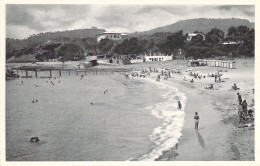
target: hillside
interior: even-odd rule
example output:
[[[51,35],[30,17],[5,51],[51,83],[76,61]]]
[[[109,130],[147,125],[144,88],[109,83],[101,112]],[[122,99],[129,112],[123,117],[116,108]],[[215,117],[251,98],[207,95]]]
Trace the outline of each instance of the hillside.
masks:
[[[202,32],[205,33],[209,32],[212,28],[217,28],[223,30],[225,33],[226,34],[228,30],[231,26],[242,26],[240,25],[246,26],[250,28],[254,28],[255,24],[256,23],[249,22],[248,20],[244,19],[238,19],[234,18],[226,19],[213,19],[199,18],[197,19],[193,19],[183,20],[170,25],[165,26],[156,28],[148,31],[139,32],[138,34],[135,33],[131,34],[132,36],[141,35],[150,35],[159,32],[176,32],[180,30],[183,30],[184,33],[190,33],[196,31]]]
[[[6,58],[8,59],[20,52],[20,50],[24,50],[30,48],[36,47],[36,46],[45,42],[51,41],[60,42],[73,42],[77,43],[81,40],[87,38],[96,38],[96,35],[105,31],[104,29],[80,29],[76,30],[70,30],[64,31],[50,32],[35,34],[37,35],[32,35],[26,39],[13,39],[7,38],[6,41]]]

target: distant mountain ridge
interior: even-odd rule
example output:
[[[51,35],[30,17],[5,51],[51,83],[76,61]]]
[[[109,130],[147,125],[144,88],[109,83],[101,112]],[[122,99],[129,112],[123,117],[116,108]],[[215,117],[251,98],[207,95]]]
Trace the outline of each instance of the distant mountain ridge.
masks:
[[[25,39],[14,39],[6,38],[6,59],[17,58],[21,56],[25,56],[30,55],[30,60],[35,60],[36,52],[41,53],[41,50],[35,48],[44,43],[52,41],[59,43],[73,43],[77,45],[85,51],[87,51],[87,46],[96,41],[96,35],[106,31],[103,29],[91,28],[93,29],[80,29],[61,31],[40,33],[29,37]],[[179,21],[173,24],[161,27],[156,28],[151,30],[137,33],[130,33],[127,38],[136,37],[142,40],[152,41],[155,43],[164,43],[167,39],[168,36],[178,31],[183,30],[184,34],[193,32],[197,31],[205,33],[209,32],[213,28],[217,28],[227,33],[228,29],[232,26],[236,27],[241,26],[246,26],[250,28],[250,29],[255,27],[255,23],[249,21],[245,19],[229,18],[231,19],[213,19],[199,18],[197,19],[191,19]],[[29,59],[23,58],[27,61]]]
[[[158,32],[176,32],[180,30],[183,30],[184,33],[190,33],[196,31],[202,32],[205,33],[209,32],[212,28],[216,28],[220,29],[225,32],[225,35],[227,33],[228,29],[232,26],[242,26],[240,25],[246,26],[250,28],[254,28],[256,24],[245,19],[232,18],[228,19],[219,19],[211,18],[213,19],[203,18],[199,18],[197,19],[190,19],[179,21],[173,24],[160,27],[147,31],[139,32],[138,35],[151,35]]]

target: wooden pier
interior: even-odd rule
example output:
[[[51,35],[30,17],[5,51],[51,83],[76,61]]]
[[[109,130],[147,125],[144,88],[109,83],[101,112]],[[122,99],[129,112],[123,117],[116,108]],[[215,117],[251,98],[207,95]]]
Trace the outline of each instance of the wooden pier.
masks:
[[[32,75],[28,75],[29,72],[34,73],[36,79],[39,75],[39,72],[49,72],[49,75],[47,76],[40,76],[40,78],[52,78],[53,76],[53,72],[58,72],[58,76],[61,77],[65,72],[70,76],[75,74],[76,76],[83,75],[102,75],[113,74],[117,72],[126,72],[131,71],[123,68],[96,68],[78,69],[65,69],[50,67],[39,67],[24,66],[20,67],[16,67],[12,68],[12,70],[16,70],[16,73],[19,74],[19,71],[25,71],[25,76],[20,76],[23,78],[32,78]]]

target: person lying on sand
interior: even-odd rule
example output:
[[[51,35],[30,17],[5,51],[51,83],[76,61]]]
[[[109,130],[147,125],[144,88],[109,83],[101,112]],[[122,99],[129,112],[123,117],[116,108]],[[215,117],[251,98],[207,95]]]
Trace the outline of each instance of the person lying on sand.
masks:
[[[237,127],[239,128],[252,127],[256,125],[250,123],[248,124],[244,124]]]
[[[213,89],[213,84],[209,84],[211,85],[208,87],[205,88],[207,89]]]

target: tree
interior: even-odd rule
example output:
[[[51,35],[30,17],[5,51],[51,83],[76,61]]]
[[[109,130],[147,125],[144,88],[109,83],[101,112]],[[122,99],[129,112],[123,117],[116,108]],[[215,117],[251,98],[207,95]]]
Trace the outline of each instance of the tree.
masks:
[[[109,53],[111,50],[114,44],[114,41],[106,38],[105,39],[101,39],[98,45],[99,48],[102,54],[105,55],[105,58],[108,54],[109,56]]]
[[[91,53],[89,54],[93,54],[97,55],[98,53],[98,44],[96,38],[85,38],[83,39],[82,40],[84,47],[85,45],[85,49],[86,49],[88,54]]]
[[[204,40],[204,36],[201,34],[199,33],[195,36],[193,36],[189,44],[191,46],[204,46],[205,44]]]
[[[85,57],[83,49],[77,45],[76,45],[72,43],[67,43],[63,45],[62,45],[57,53],[57,55],[59,58],[59,60],[65,62],[63,61],[72,60],[77,60],[84,59]]]
[[[227,34],[227,38],[231,38],[232,39],[236,37],[237,35],[237,31],[235,27],[231,26],[228,30]]]
[[[159,44],[160,46],[161,51],[169,54],[173,53],[174,51],[178,49],[182,49],[185,45],[186,37],[183,33],[182,29],[181,31],[179,31],[173,34],[168,36],[167,39],[167,41],[163,44]]]
[[[115,53],[123,55],[138,54],[145,53],[143,52],[148,52],[148,51],[150,48],[151,47],[148,40],[139,40],[138,38],[134,37],[133,37],[129,39],[125,39],[122,43],[117,45],[114,50]]]
[[[215,29],[211,29],[211,31],[207,33],[205,37],[206,45],[210,47],[217,47],[217,45],[221,44],[223,41],[225,37],[224,32],[222,30],[214,28]]]

